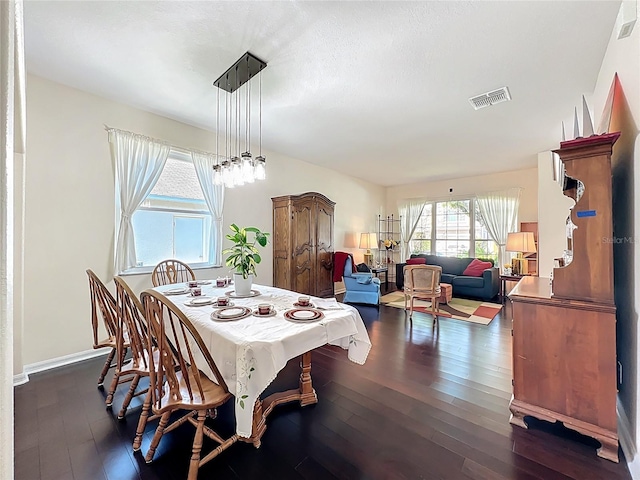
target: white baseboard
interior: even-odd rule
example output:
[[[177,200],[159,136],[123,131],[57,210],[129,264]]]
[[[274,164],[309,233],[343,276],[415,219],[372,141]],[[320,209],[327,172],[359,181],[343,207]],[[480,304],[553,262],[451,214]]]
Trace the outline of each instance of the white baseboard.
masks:
[[[26,383],[30,380],[29,379],[28,375],[24,372],[23,373],[17,374],[13,376],[13,387],[18,386]]]
[[[638,457],[634,438],[632,434],[632,427],[623,405],[622,405],[618,396],[617,403],[618,431],[619,442],[628,464],[629,470],[634,480],[640,480],[640,460]]]
[[[25,365],[22,373],[14,375],[13,380],[14,387],[29,382],[29,374],[36,373],[67,365],[97,357],[104,355],[110,352],[110,347],[103,347],[105,348],[88,350],[55,358],[31,364]]]

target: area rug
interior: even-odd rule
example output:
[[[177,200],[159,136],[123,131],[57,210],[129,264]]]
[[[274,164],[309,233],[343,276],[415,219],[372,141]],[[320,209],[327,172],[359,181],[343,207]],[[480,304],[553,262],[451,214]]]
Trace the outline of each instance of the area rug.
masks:
[[[440,311],[438,316],[443,317],[456,319],[484,325],[488,325],[502,309],[502,305],[488,302],[458,298],[454,297],[448,304],[439,304]],[[391,307],[404,309],[404,297],[402,292],[397,291],[381,296],[380,303]],[[423,300],[414,300],[414,312],[431,314],[431,302]]]

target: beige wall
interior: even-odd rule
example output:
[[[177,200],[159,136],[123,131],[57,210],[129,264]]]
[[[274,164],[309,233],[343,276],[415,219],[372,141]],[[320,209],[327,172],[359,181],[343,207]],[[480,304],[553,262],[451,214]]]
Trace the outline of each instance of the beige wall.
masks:
[[[554,259],[562,257],[567,244],[566,235],[566,220],[573,205],[573,200],[563,194],[560,184],[553,179],[553,155],[551,151],[538,154],[538,209],[540,213],[538,219],[538,236],[539,242],[538,262],[539,276],[549,278],[554,267]]]
[[[537,202],[537,168],[522,170],[510,171],[474,177],[467,177],[435,182],[419,183],[387,188],[387,214],[393,213],[397,214],[399,201],[403,199],[423,197],[434,200],[445,199],[449,198],[449,189],[453,188],[452,198],[461,198],[484,192],[497,191],[515,187],[522,187],[518,221],[536,221],[538,217]]]
[[[112,278],[114,222],[114,174],[104,124],[162,139],[176,145],[212,151],[215,147],[215,137],[212,133],[33,76],[28,76],[27,87],[28,151],[26,173],[24,260],[26,297],[24,312],[23,363],[28,364],[91,349],[90,308],[85,270],[90,267],[104,280]],[[267,152],[267,181],[227,191],[224,213],[225,232],[231,222],[272,230],[271,196],[318,191],[336,202],[335,227],[335,249],[345,249],[352,237],[373,223],[384,202],[385,192],[383,188],[298,160]],[[258,269],[258,282],[270,285],[272,281],[272,251],[268,246]],[[149,275],[126,277],[136,292],[150,286]],[[199,278],[217,276],[218,270],[198,270]],[[348,247],[361,256],[361,251]]]
[[[621,420],[619,428],[619,434],[634,478],[640,479],[640,460],[635,452],[637,442],[640,437],[640,423],[638,419],[640,392],[638,347],[639,343],[638,315],[640,311],[640,297],[637,293],[640,279],[640,221],[636,220],[640,208],[640,21],[637,21],[631,37],[617,40],[617,27],[613,31],[601,67],[593,94],[588,100],[595,114],[595,124],[598,125],[614,75],[618,74],[623,93],[612,117],[612,131],[621,131],[622,135],[614,147],[612,162],[614,237],[621,241],[614,243],[614,279],[617,314],[617,356],[623,367],[623,382],[619,390]]]

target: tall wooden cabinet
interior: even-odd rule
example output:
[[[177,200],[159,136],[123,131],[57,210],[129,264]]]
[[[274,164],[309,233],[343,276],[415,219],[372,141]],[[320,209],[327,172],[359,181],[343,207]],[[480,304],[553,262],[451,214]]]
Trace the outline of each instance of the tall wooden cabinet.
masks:
[[[565,167],[563,193],[576,201],[567,220],[567,254],[570,260],[564,267],[554,269],[552,283],[549,278],[524,277],[509,295],[513,313],[513,395],[510,405],[511,423],[526,428],[525,416],[532,416],[543,420],[563,422],[567,427],[597,439],[601,444],[597,455],[618,462],[618,443],[616,405],[616,310],[614,302],[612,231],[611,154],[613,145],[620,134],[605,134],[561,143],[561,148],[556,151]]]
[[[334,295],[333,271],[334,233],[334,209],[335,203],[320,193],[310,192],[299,195],[291,195],[272,198],[273,208],[273,256],[274,286],[301,293],[321,297],[330,297]]]

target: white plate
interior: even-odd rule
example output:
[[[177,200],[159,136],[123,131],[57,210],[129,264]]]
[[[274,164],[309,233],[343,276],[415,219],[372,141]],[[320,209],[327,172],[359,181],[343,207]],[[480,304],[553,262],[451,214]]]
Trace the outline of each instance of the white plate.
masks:
[[[211,314],[211,319],[215,321],[230,322],[243,319],[252,314],[251,308],[245,307],[238,307],[240,308],[228,309],[230,310],[234,310],[242,312],[238,315],[237,313],[232,316],[226,316],[223,311],[223,315],[217,315],[221,310],[214,310]]]
[[[317,317],[317,313],[315,311],[309,310],[300,311],[302,310],[296,310],[290,314],[294,319],[301,320],[311,319],[312,318]]]
[[[199,297],[195,297],[184,303],[194,306],[207,305],[215,302],[214,298],[209,297],[201,296]]]
[[[249,294],[247,295],[236,295],[235,290],[231,290],[226,292],[225,291],[225,295],[230,297],[233,298],[246,298],[253,297],[261,295],[261,292],[257,290],[251,290]]]
[[[217,311],[217,316],[220,318],[233,318],[245,314],[245,310],[243,308],[239,307],[234,307],[236,308],[229,308]]]
[[[163,291],[165,295],[178,295],[183,294],[189,292],[189,289],[184,287],[179,287],[181,288],[174,288]]]

